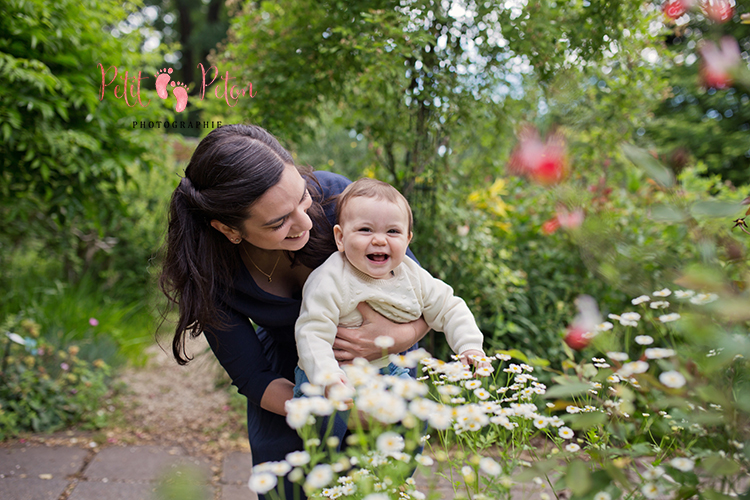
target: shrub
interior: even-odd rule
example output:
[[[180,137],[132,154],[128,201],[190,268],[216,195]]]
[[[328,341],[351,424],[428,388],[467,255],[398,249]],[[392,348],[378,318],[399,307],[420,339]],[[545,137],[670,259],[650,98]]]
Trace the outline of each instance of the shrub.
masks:
[[[2,355],[0,372],[0,441],[26,431],[47,432],[75,425],[85,428],[101,428],[107,424],[110,413],[102,408],[102,403],[110,393],[110,368],[103,360],[96,360],[90,363],[79,358],[79,347],[71,346],[64,350],[55,349],[52,345],[39,337],[39,324],[27,319],[19,321],[12,319],[4,322],[0,339],[0,351]]]

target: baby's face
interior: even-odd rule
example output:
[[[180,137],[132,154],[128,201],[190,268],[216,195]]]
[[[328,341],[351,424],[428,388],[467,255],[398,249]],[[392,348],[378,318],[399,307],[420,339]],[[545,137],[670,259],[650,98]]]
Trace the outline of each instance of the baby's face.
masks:
[[[403,207],[390,201],[367,197],[356,197],[349,200],[341,213],[339,223],[334,228],[334,235],[338,249],[344,253],[350,263],[360,271],[376,279],[389,278],[391,273],[403,260],[412,235],[409,231],[408,216]]]

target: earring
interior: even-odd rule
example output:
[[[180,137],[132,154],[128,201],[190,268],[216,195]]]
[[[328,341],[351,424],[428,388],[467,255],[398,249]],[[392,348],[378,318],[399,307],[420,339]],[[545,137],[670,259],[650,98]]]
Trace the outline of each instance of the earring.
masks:
[[[238,244],[239,242],[240,244],[241,239],[239,238],[235,238],[234,241],[234,243]]]

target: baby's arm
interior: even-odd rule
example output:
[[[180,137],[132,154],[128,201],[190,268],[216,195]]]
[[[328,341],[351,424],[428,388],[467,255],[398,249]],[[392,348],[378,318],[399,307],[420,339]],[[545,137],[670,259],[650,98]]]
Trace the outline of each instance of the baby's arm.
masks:
[[[316,385],[326,386],[338,380],[346,380],[345,374],[335,359],[332,346],[336,335],[343,300],[341,283],[335,277],[335,268],[328,269],[325,262],[309,276],[304,286],[300,314],[295,325],[295,334],[300,366],[305,372],[310,382]]]
[[[419,275],[422,291],[423,315],[427,323],[435,330],[444,332],[447,340],[452,350],[459,355],[464,363],[468,361],[478,367],[484,366],[485,362],[475,363],[474,360],[469,360],[469,355],[485,356],[482,349],[483,337],[474,317],[464,300],[454,295],[451,287],[442,281],[433,277],[425,269],[418,268]]]

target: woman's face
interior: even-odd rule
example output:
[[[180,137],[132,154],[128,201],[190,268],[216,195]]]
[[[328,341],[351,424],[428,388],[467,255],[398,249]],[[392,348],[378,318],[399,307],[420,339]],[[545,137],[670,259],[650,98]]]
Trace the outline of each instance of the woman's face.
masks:
[[[250,210],[251,216],[241,225],[242,238],[249,243],[258,248],[268,250],[278,250],[297,251],[303,248],[309,239],[312,222],[307,212],[312,203],[305,180],[294,166],[287,165],[278,183],[268,190],[252,205]]]

